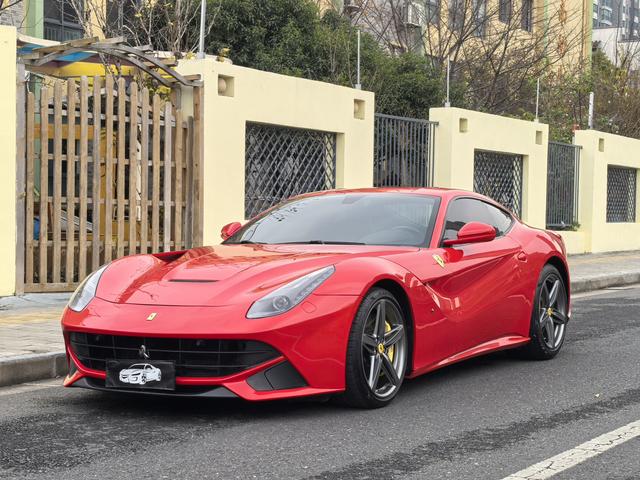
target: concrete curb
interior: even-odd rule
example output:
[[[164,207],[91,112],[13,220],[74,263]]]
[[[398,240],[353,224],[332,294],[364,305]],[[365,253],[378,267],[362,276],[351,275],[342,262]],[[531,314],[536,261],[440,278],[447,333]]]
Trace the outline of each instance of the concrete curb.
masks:
[[[631,272],[633,273],[610,274],[597,276],[581,279],[576,279],[571,281],[571,293],[580,293],[608,288],[640,283],[640,272]]]
[[[24,355],[9,357],[0,359],[0,387],[33,381],[59,377],[67,374],[68,367],[65,352],[50,352],[52,353]]]
[[[0,387],[33,381],[54,378],[66,375],[68,368],[65,352],[54,352],[50,353],[26,355],[3,358],[0,358]],[[640,272],[629,273],[597,276],[583,279],[576,279],[571,282],[571,293],[580,293],[607,288],[640,283]]]

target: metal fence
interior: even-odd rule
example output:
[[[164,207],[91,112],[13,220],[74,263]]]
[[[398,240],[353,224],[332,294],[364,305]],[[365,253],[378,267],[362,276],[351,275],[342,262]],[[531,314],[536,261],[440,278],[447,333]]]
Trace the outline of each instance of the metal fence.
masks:
[[[624,222],[636,222],[637,169],[609,165],[607,175],[607,222],[617,223]]]
[[[375,119],[374,176],[374,186],[379,187],[393,186],[420,187],[425,187],[433,185],[434,139],[436,123],[425,120],[405,117],[376,114]]]
[[[547,182],[547,203],[546,224],[547,228],[560,230],[576,226],[578,222],[579,169],[581,147],[575,145],[558,142],[549,142],[548,147]]]
[[[491,151],[475,150],[474,155],[474,191],[490,197],[510,209],[519,216],[521,215],[522,199],[523,157],[519,155]]]
[[[307,192],[335,188],[336,176],[336,133],[251,123],[247,123],[245,146],[245,217],[250,218],[264,210],[291,196]]]

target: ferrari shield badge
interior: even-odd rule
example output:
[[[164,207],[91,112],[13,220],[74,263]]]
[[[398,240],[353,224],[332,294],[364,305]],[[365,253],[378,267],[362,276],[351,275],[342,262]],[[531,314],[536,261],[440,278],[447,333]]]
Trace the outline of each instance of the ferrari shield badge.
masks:
[[[158,313],[154,312],[152,313],[148,316],[146,320],[149,321],[150,321],[154,320],[157,315],[157,314]]]
[[[436,262],[443,268],[445,268],[445,262],[443,258],[439,255],[438,254],[434,254],[433,257]]]

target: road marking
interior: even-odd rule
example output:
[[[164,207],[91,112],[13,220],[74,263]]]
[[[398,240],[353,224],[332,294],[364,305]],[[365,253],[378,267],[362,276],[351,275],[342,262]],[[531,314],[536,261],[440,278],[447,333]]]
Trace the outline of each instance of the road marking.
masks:
[[[0,388],[0,397],[14,394],[25,393],[44,389],[49,388],[55,388],[62,387],[62,379],[54,379],[40,382],[26,383],[20,384],[18,385]]]
[[[639,420],[588,441],[572,449],[533,465],[525,469],[504,478],[503,480],[542,480],[547,479],[555,475],[626,442],[640,436],[640,420]]]

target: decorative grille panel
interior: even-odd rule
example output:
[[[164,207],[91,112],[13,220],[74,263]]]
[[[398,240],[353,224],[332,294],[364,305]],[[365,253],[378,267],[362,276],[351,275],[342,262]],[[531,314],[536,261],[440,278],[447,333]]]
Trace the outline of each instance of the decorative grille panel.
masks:
[[[607,185],[607,222],[615,223],[626,222],[636,222],[636,215],[637,169],[613,166],[608,166]]]
[[[563,229],[577,224],[578,220],[579,167],[580,157],[580,147],[575,145],[556,142],[549,142],[548,149],[547,184],[547,201],[546,224],[549,229]]]
[[[245,217],[250,218],[288,197],[308,192],[335,188],[336,174],[336,133],[251,123],[247,123],[245,146]]]
[[[474,156],[474,191],[489,197],[510,209],[520,217],[522,202],[522,177],[523,159],[521,155],[507,154],[499,152],[476,150]]]
[[[379,187],[393,186],[406,187],[424,187],[431,186],[433,182],[434,136],[436,123],[424,120],[404,117],[376,114],[375,121],[374,186]]]

